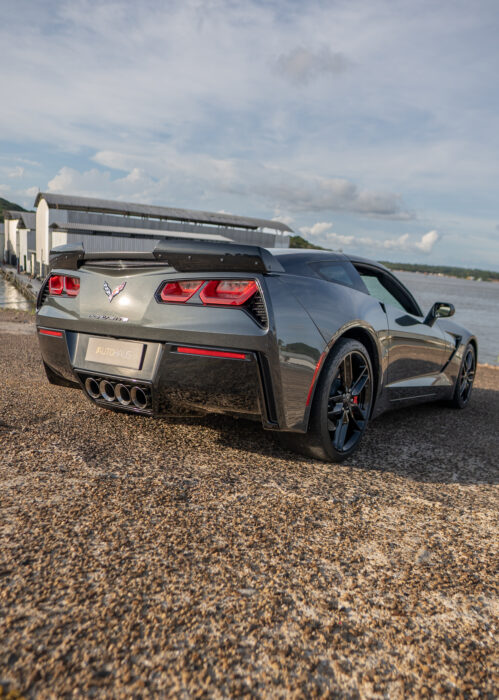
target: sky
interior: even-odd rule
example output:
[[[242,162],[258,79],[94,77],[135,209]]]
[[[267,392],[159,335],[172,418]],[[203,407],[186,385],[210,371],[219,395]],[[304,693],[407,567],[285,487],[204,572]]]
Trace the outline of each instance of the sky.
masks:
[[[0,0],[3,20],[0,27],[0,196],[32,209],[38,190],[279,219],[316,244],[383,260],[471,266],[499,270],[499,6],[496,0],[307,0],[43,0]]]

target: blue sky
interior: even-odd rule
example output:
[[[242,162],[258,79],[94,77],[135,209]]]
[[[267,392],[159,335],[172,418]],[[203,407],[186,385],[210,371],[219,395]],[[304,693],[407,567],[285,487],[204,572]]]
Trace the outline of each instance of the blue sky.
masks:
[[[322,245],[381,259],[476,266],[499,270],[499,7],[496,1],[357,0],[318,2],[236,0],[112,0],[2,0],[3,20],[0,28],[2,103],[0,111],[0,196],[30,207],[38,190],[221,211],[285,220],[298,232]]]

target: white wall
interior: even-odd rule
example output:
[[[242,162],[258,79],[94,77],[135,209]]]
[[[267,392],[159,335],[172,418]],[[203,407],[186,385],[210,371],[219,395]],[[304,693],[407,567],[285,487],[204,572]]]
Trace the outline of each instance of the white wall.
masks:
[[[36,213],[36,259],[38,263],[48,264],[48,259],[50,250],[49,231],[49,208],[45,200],[42,198],[37,206]]]
[[[58,246],[67,244],[67,240],[68,236],[67,232],[61,231],[52,231],[51,236],[51,244],[50,249],[54,248]]]
[[[18,247],[18,251],[19,263],[22,268],[27,269],[29,263],[28,256],[28,229],[17,229]],[[26,257],[26,267],[25,264],[25,255]]]
[[[5,246],[6,256],[9,263],[11,255],[16,255],[17,228],[17,224],[20,219],[5,219]]]

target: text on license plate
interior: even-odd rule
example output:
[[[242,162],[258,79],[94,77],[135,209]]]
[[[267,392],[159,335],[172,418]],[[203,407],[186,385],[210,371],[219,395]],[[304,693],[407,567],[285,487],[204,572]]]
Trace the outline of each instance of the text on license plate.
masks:
[[[140,369],[142,362],[144,351],[144,344],[135,342],[116,340],[104,338],[89,338],[85,358],[86,361],[132,369]]]

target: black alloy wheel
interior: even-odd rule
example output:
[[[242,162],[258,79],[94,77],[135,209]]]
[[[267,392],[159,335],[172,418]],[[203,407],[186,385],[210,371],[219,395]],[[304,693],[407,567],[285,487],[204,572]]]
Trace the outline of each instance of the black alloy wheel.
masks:
[[[458,377],[457,377],[453,399],[451,402],[454,407],[459,408],[463,408],[467,406],[471,397],[476,370],[476,360],[475,351],[473,345],[468,344],[464,353]]]
[[[367,355],[360,351],[354,350],[345,355],[330,386],[327,410],[327,425],[333,448],[340,453],[349,453],[359,440],[366,426],[371,405],[372,385],[372,374]]]
[[[374,395],[373,369],[368,351],[360,342],[346,338],[337,341],[322,370],[315,391],[311,412],[308,432],[304,434],[280,434],[281,441],[288,447],[309,457],[326,461],[339,462],[348,457],[357,448],[369,421]]]

